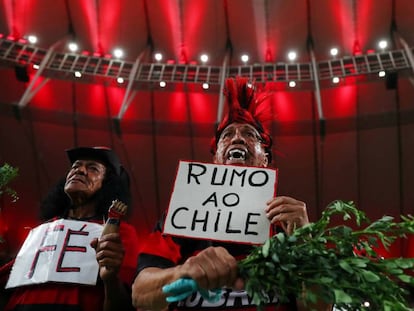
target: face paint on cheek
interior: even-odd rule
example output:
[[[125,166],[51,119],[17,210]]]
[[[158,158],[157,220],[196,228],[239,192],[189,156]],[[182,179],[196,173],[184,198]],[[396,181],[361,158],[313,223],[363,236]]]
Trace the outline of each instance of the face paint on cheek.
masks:
[[[257,145],[256,143],[254,150],[255,148],[255,153],[258,154],[263,154],[264,152],[264,151],[260,143],[258,143]]]
[[[267,159],[266,152],[263,147],[260,143],[257,143],[254,147],[253,165],[256,166],[267,166]]]
[[[219,143],[217,147],[217,149],[214,158],[214,162],[220,164],[224,163],[224,148],[222,144],[223,143]]]

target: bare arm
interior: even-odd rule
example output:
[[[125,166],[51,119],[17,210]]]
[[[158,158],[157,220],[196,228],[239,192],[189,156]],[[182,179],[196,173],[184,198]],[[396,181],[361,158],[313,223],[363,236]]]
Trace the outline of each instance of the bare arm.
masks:
[[[110,233],[102,236],[99,240],[95,239],[92,241],[91,246],[97,250],[96,256],[99,266],[99,274],[104,284],[105,298],[103,311],[132,310],[132,305],[130,293],[122,282],[118,275],[124,256],[125,252],[119,233]]]
[[[167,307],[166,296],[162,291],[163,286],[174,281],[179,278],[178,275],[178,267],[163,269],[150,267],[141,271],[134,281],[132,288],[132,302],[134,307],[152,310],[162,310]]]
[[[132,307],[131,296],[130,292],[126,288],[119,278],[115,278],[109,281],[104,282],[105,294],[105,298],[103,311],[107,311],[130,310],[134,310]]]
[[[164,269],[156,268],[152,267],[146,268],[139,273],[134,282],[132,289],[132,300],[134,307],[139,308],[155,310],[161,310],[167,307],[166,296],[162,291],[162,287],[183,277],[191,278],[196,281],[199,287],[206,289],[211,289],[220,288],[223,286],[232,286],[236,280],[237,276],[237,264],[236,259],[227,252],[227,250],[221,247],[209,247],[196,255],[187,259],[184,264],[176,266],[172,268]]]

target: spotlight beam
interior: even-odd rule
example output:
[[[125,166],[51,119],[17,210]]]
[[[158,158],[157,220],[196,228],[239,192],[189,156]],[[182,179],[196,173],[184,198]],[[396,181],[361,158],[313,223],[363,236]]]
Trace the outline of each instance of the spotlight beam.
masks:
[[[399,40],[399,41],[403,47],[405,52],[406,52],[407,58],[410,64],[411,69],[414,74],[414,57],[412,51],[403,37],[396,31],[395,32],[395,33],[397,36]]]
[[[119,113],[118,114],[117,119],[120,120],[122,119],[125,113],[133,99],[135,97],[136,91],[131,92],[136,76],[139,66],[143,58],[146,51],[146,49],[144,49],[139,55],[136,60],[133,66],[129,75],[129,79],[128,84]]]
[[[228,63],[230,56],[230,48],[227,48],[227,50],[221,68],[220,83],[219,100],[217,114],[217,124],[219,124],[223,114],[224,104],[224,95],[223,93],[224,89],[224,85],[226,77],[226,74]]]
[[[46,54],[42,60],[39,65],[39,68],[33,78],[30,82],[24,93],[20,99],[18,103],[18,106],[20,109],[26,106],[33,97],[49,80],[49,77],[42,81],[42,82],[38,87],[34,88],[35,85],[37,81],[46,67],[54,52],[56,47],[62,43],[63,39],[61,39],[53,44],[48,50]]]
[[[314,82],[315,90],[315,95],[317,107],[318,112],[319,120],[323,122],[324,118],[321,96],[319,76],[317,64],[312,44],[309,44],[308,47],[311,61],[312,69],[312,73]]]

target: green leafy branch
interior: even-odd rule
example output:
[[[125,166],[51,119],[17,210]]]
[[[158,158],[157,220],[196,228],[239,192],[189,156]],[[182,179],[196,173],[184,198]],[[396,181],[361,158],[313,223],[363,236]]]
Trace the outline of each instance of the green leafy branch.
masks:
[[[6,163],[4,165],[0,167],[0,198],[5,194],[9,195],[11,198],[13,203],[14,202],[18,200],[18,198],[17,193],[11,188],[7,186],[12,180],[18,176],[18,169],[13,167]],[[4,242],[4,241],[1,235],[0,238],[0,243]],[[0,213],[1,211],[1,206],[0,208]]]
[[[11,188],[7,186],[10,182],[18,176],[18,169],[13,167],[6,163],[4,165],[0,167],[0,197],[1,197],[5,194],[9,195],[12,199],[13,203],[14,202],[18,199],[17,193]]]
[[[407,291],[402,284],[414,285],[414,266],[414,258],[383,258],[374,250],[382,245],[387,249],[398,238],[414,233],[414,216],[401,216],[401,222],[394,222],[394,217],[386,216],[371,223],[364,213],[356,208],[353,202],[334,201],[327,207],[318,221],[297,229],[290,237],[281,232],[269,239],[261,246],[254,249],[239,265],[240,275],[246,279],[246,289],[256,305],[260,308],[271,301],[275,294],[281,302],[288,302],[292,297],[300,297],[306,304],[310,305],[318,300],[322,300],[344,310],[381,310],[388,311],[411,310],[407,305],[406,299]],[[345,225],[331,226],[331,218],[334,214],[342,215],[344,222],[353,221],[355,229]]]

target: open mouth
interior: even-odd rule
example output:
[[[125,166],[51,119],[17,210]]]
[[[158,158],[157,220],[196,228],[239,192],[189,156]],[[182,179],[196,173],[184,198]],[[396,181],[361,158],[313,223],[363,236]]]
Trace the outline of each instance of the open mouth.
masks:
[[[233,149],[229,151],[227,159],[231,161],[236,160],[243,160],[243,162],[246,158],[246,151],[241,149]]]

